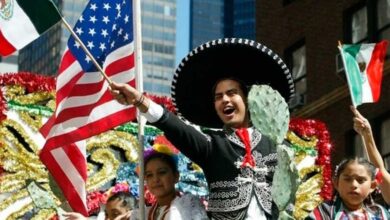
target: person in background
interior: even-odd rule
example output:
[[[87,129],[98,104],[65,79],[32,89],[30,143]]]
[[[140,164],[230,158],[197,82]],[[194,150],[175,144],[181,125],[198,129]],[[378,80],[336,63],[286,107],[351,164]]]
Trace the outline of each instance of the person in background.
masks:
[[[369,195],[375,190],[377,185],[375,177],[376,177],[376,167],[364,158],[344,159],[336,168],[333,181],[336,190],[336,194],[333,201],[324,202],[317,207],[313,211],[306,219],[323,220],[386,220],[390,219],[390,214],[385,208],[375,203],[370,199]]]
[[[376,146],[372,131],[371,126],[368,120],[363,116],[360,113],[355,107],[351,106],[351,111],[353,112],[354,116],[353,120],[354,124],[353,126],[355,131],[363,138],[363,142],[367,152],[369,160],[378,168],[379,172],[380,173],[376,174],[381,176],[381,180],[378,184],[382,195],[386,203],[390,206],[390,174],[386,169],[382,158]]]
[[[145,169],[145,173],[144,173],[146,185],[150,191],[156,198],[156,202],[150,207],[146,207],[145,217],[149,220],[204,220],[208,219],[205,209],[198,198],[190,194],[182,194],[176,191],[175,186],[179,179],[179,174],[176,161],[173,156],[166,153],[156,151],[156,150],[152,148],[145,151],[145,157],[144,161]],[[138,210],[134,210],[131,216],[132,220],[140,219]]]
[[[132,210],[133,210],[138,207],[138,203],[135,197],[133,196],[128,192],[117,192],[109,197],[106,204],[105,213],[105,220],[127,220],[130,218]],[[88,218],[83,216],[82,214],[74,212],[68,212],[63,214],[64,219],[67,220],[85,220],[90,218]]]

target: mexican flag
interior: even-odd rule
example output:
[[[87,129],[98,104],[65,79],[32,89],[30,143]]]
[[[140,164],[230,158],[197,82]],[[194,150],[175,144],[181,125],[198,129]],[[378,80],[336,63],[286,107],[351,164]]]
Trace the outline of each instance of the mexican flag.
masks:
[[[388,43],[387,41],[382,41],[378,43],[345,45],[339,46],[339,48],[343,61],[346,75],[353,104],[355,107],[363,103],[376,102],[380,97],[382,74],[385,56]]]
[[[22,48],[37,38],[43,33],[62,19],[57,8],[51,0],[0,0],[0,55],[5,56],[12,54],[13,52]]]

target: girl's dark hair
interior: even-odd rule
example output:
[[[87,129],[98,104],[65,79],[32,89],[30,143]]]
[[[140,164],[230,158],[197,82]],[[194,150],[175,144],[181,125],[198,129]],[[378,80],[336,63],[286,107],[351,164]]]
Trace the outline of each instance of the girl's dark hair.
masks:
[[[132,210],[138,208],[138,202],[134,196],[133,196],[128,192],[122,192],[122,191],[114,194],[108,198],[107,203],[111,201],[113,201],[117,200],[121,201],[121,206],[124,207],[129,208],[127,209]]]
[[[159,159],[166,163],[171,168],[174,173],[178,173],[178,170],[176,162],[173,157],[167,154],[154,151],[154,152],[144,158],[144,166],[146,167],[149,162],[154,159]]]
[[[361,165],[365,166],[367,171],[370,175],[371,179],[373,180],[375,179],[376,171],[376,167],[371,163],[367,160],[364,158],[357,157],[353,158],[349,158],[345,159],[339,163],[340,164],[336,167],[334,175],[334,178],[337,179],[341,176],[340,175],[349,163],[354,162],[356,162]]]
[[[374,180],[376,176],[376,167],[370,162],[367,159],[359,157],[354,157],[356,158],[351,158],[345,159],[339,163],[335,170],[334,177],[336,179],[338,179],[343,171],[349,163],[355,162],[366,167],[367,172],[368,172],[371,178],[371,180]],[[369,205],[373,205],[376,203],[375,202],[372,197],[372,194],[371,194],[362,202],[365,204]],[[337,191],[335,191],[336,198],[337,197],[339,196]]]
[[[239,85],[240,88],[245,96],[246,97],[248,96],[249,90],[248,86],[241,80],[234,77],[227,77],[219,79],[215,82],[215,83],[212,88],[212,96],[214,100],[215,91],[218,84],[222,81],[229,80],[236,81]]]

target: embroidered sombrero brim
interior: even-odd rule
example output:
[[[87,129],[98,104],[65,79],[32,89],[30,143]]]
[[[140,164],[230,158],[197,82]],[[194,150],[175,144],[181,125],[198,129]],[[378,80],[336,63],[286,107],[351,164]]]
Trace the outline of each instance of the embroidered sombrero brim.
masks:
[[[233,77],[241,80],[248,86],[255,84],[267,84],[280,93],[285,99],[287,103],[294,93],[294,86],[290,72],[285,64],[280,57],[267,47],[261,44],[251,40],[231,38],[225,38],[208,42],[192,50],[182,61],[177,68],[172,83],[171,93],[173,102],[179,115],[180,115],[192,123],[202,126],[212,128],[222,128],[222,122],[217,115],[214,108],[213,99],[212,88],[217,81],[222,78]]]

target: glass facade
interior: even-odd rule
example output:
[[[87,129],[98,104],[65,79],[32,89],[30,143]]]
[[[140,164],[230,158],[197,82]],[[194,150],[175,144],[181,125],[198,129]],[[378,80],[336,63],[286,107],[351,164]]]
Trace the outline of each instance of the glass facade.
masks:
[[[26,71],[43,74],[44,75],[55,75],[57,72],[59,64],[61,57],[61,46],[60,42],[61,38],[61,23],[57,23],[56,25],[52,27],[46,32],[37,39],[21,50],[20,49],[19,54],[18,61],[19,71]],[[62,0],[54,0],[54,2],[61,10],[62,6]]]
[[[192,49],[201,44],[214,39],[226,37],[239,37],[251,39],[255,39],[255,0],[216,0],[212,1],[204,0],[191,0],[190,7],[190,48]]]
[[[255,40],[256,35],[255,34],[255,11],[256,6],[255,4],[255,0],[234,0],[233,17],[233,35],[230,37],[238,37],[251,39]]]
[[[224,37],[224,7],[225,5],[224,0],[215,0],[211,1],[207,0],[191,0],[190,5],[190,50],[201,44],[213,39]]]
[[[176,33],[176,1],[172,0],[143,0],[141,3],[141,10],[143,59],[143,73],[144,89],[146,92],[158,95],[170,96],[171,83],[175,69]]]

